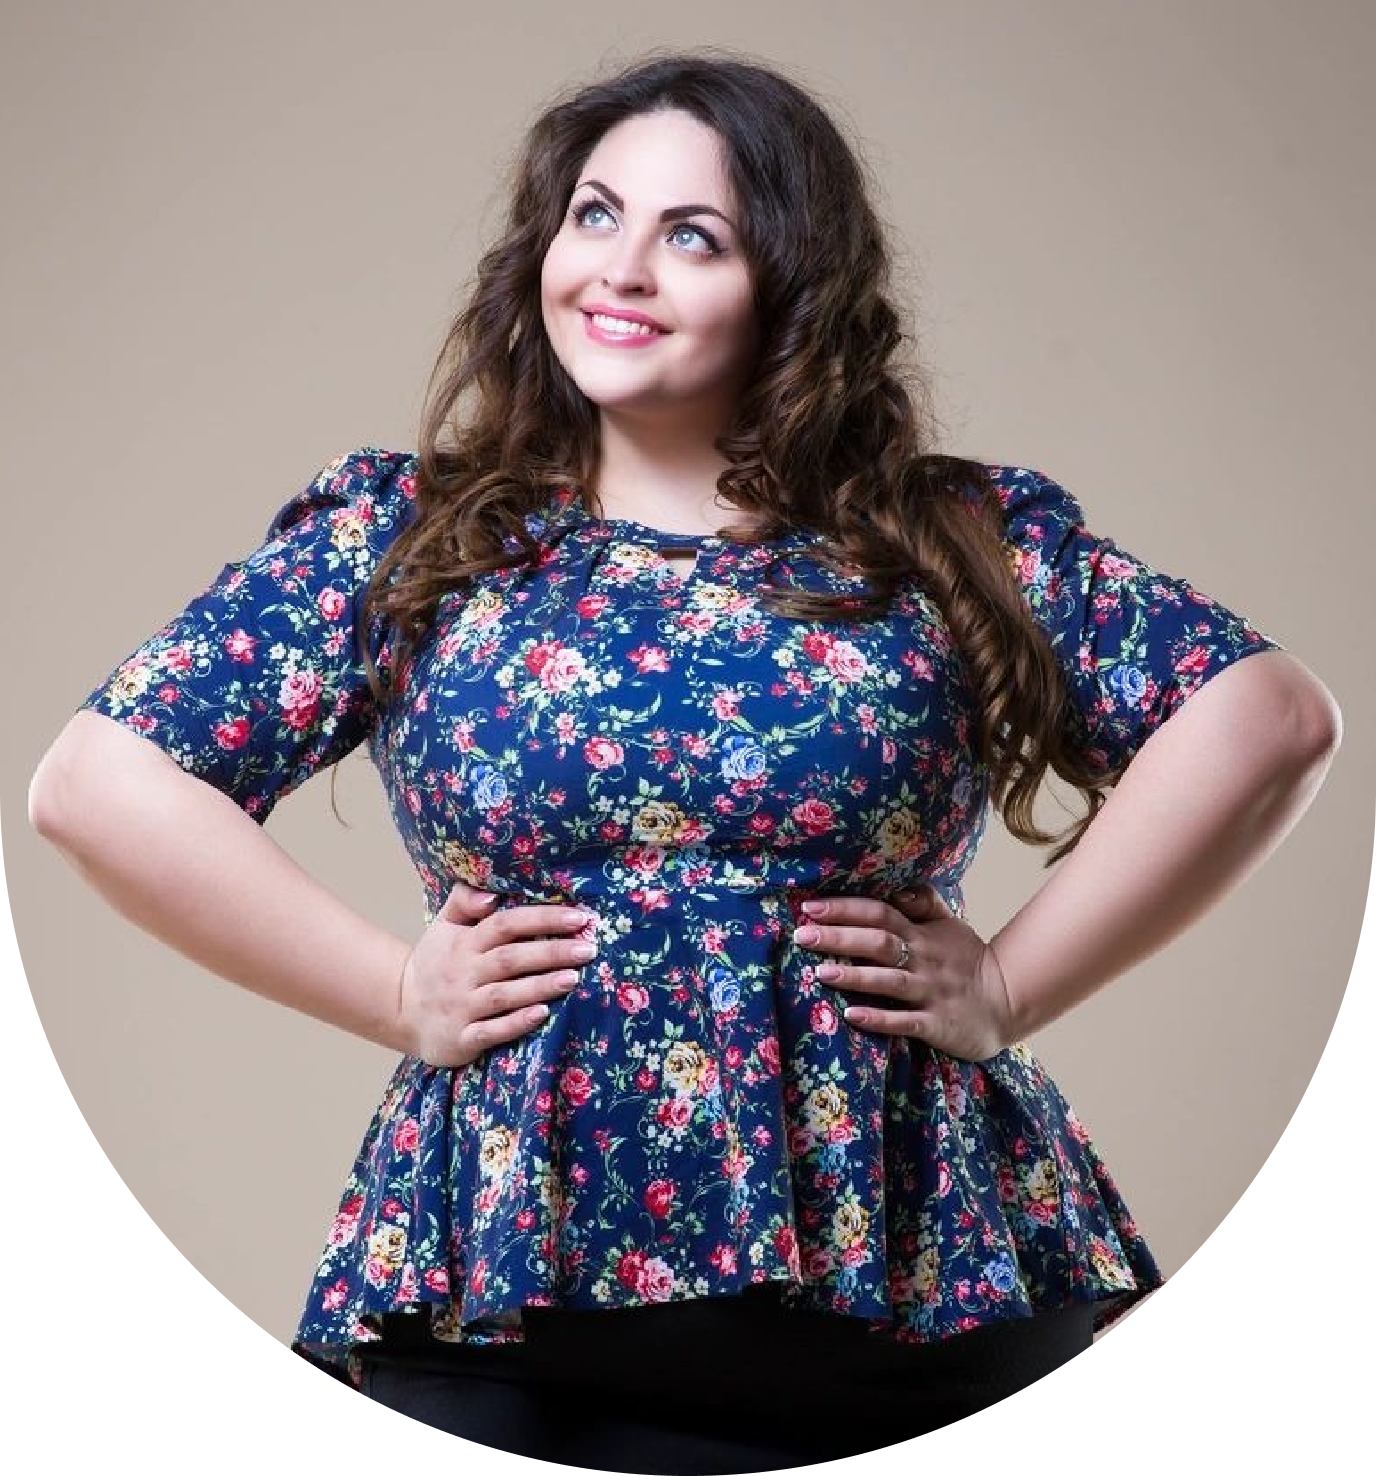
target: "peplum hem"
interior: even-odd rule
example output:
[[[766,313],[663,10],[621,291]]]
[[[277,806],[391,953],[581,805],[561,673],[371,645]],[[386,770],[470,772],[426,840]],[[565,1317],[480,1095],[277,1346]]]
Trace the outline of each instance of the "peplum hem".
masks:
[[[626,1308],[738,1295],[767,1281],[783,1284],[783,1306],[865,1320],[874,1335],[917,1345],[1076,1303],[1096,1303],[1096,1333],[1165,1281],[1086,1131],[1029,1049],[1021,1043],[980,1064],[949,1057],[915,1041],[844,1031],[820,1033],[829,1050],[818,1056],[815,1032],[790,1030],[780,1009],[778,1049],[788,1068],[771,1074],[755,1061],[735,1063],[735,1089],[724,1090],[719,1065],[701,1045],[682,1041],[666,1077],[684,1089],[666,1094],[653,1118],[684,1133],[680,1176],[620,1176],[621,1123],[562,1044],[555,1014],[535,1033],[455,1071],[403,1057],[372,1120],[343,1195],[291,1349],[329,1373],[359,1385],[358,1348],[381,1340],[383,1314],[418,1316],[438,1344],[488,1346],[524,1342],[523,1307]],[[639,1123],[644,1109],[634,1097],[625,1123]],[[612,1081],[626,1068],[603,1066]]]

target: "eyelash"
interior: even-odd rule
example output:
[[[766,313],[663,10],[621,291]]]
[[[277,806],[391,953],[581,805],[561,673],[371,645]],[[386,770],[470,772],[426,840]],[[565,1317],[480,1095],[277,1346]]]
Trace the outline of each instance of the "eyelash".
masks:
[[[689,252],[696,255],[715,256],[723,255],[723,249],[714,237],[704,228],[681,221],[674,226],[674,233],[686,229],[700,236],[706,243],[709,249],[703,253]],[[608,208],[603,202],[596,200],[588,200],[572,208],[570,212],[571,218],[581,226],[590,210],[601,210],[611,214]]]

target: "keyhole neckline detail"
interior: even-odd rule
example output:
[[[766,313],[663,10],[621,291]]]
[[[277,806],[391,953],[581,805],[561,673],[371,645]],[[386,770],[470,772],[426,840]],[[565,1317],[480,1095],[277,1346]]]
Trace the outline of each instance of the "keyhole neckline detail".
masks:
[[[606,529],[622,534],[633,535],[636,541],[651,541],[660,546],[690,548],[702,546],[709,548],[719,546],[725,541],[717,534],[681,533],[658,529],[629,519],[600,519],[589,517],[586,524],[591,530]]]
[[[670,548],[715,550],[727,547],[761,547],[772,548],[810,540],[809,530],[797,527],[774,539],[749,541],[723,538],[720,533],[691,533],[662,530],[632,519],[594,517],[569,488],[560,488],[550,509],[555,521],[569,520],[591,536],[622,537],[629,541]]]

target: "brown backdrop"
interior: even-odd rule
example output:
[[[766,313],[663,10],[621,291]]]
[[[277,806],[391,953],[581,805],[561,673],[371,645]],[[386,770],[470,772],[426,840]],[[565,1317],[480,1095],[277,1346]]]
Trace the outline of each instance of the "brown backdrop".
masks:
[[[1095,1137],[1168,1274],[1180,1268],[1229,1212],[1279,1139],[1323,1051],[1353,960],[1371,858],[1369,623],[1355,605],[1371,540],[1371,479],[1363,459],[1371,390],[1370,12],[1358,3],[972,6],[896,3],[813,13],[786,5],[582,6],[478,12],[448,4],[185,7],[164,0],[114,9],[60,3],[2,17],[13,76],[0,103],[9,227],[4,239],[7,574],[1,595],[12,672],[1,793],[14,924],[44,1032],[81,1113],[125,1184],[179,1250],[235,1305],[279,1340],[290,1335],[344,1176],[392,1062],[384,1052],[234,990],[115,916],[24,823],[26,786],[42,753],[95,681],[261,535],[272,512],[336,453],[364,443],[411,447],[423,384],[449,315],[504,202],[497,174],[536,110],[558,86],[658,45],[728,44],[790,68],[828,101],[874,166],[926,358],[935,368],[952,451],[1045,469],[1082,499],[1091,528],[1246,614],[1313,668],[1342,704],[1347,738],[1324,791],[1280,853],[1191,933],[1033,1041]],[[339,771],[340,829],[322,779],[284,803],[269,829],[315,875],[399,935],[419,934],[422,898],[362,753]],[[993,827],[969,880],[970,921],[987,936],[1041,883],[1040,857]],[[41,1214],[58,1216],[79,1192],[56,1172]]]

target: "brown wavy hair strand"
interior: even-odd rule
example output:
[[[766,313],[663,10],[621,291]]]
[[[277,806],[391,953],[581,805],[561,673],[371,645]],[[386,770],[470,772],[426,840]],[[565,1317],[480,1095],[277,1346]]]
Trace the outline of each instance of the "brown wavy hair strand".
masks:
[[[449,329],[428,383],[417,449],[415,517],[382,558],[364,596],[360,635],[376,620],[392,623],[386,682],[363,642],[362,658],[374,696],[385,705],[393,683],[404,689],[415,650],[431,627],[441,597],[485,572],[527,563],[540,551],[523,520],[557,488],[569,487],[596,513],[593,481],[599,453],[598,412],[558,362],[543,326],[540,285],[543,258],[562,222],[580,170],[604,132],[630,117],[679,108],[713,129],[723,142],[753,289],[760,348],[753,381],[717,448],[730,461],[717,483],[721,498],[745,516],[725,531],[746,542],[768,539],[801,524],[825,535],[817,556],[865,586],[861,595],[825,594],[763,582],[759,597],[773,613],[808,621],[860,621],[884,612],[902,579],[916,574],[948,625],[980,714],[975,745],[990,775],[991,800],[1011,834],[1028,843],[1062,842],[1044,864],[1052,865],[1075,847],[1121,772],[1097,770],[1085,757],[1083,726],[1047,637],[1033,619],[1012,573],[1000,504],[983,463],[941,453],[929,379],[904,351],[912,342],[891,299],[891,258],[861,160],[823,108],[798,82],[741,54],[712,49],[650,54],[606,79],[565,91],[534,122],[512,168],[509,210],[499,239],[480,259],[473,292]],[[1086,795],[1088,812],[1060,834],[1039,829],[1031,814],[1048,768]]]

